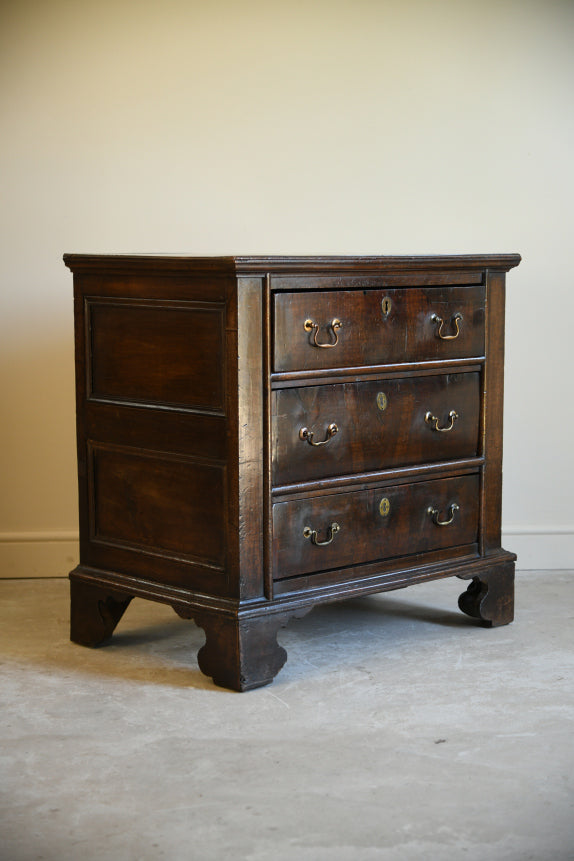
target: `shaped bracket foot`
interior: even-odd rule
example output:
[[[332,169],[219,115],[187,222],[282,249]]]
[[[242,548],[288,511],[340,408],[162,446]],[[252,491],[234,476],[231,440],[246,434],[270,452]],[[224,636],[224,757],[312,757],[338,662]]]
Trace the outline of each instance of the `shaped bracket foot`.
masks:
[[[71,595],[70,639],[78,644],[90,647],[96,647],[109,639],[132,599],[131,596],[125,597],[81,580],[71,579],[70,583]]]
[[[484,626],[491,627],[506,625],[513,621],[514,615],[514,562],[506,562],[498,565],[492,569],[473,577],[466,591],[460,595],[458,602],[460,610],[466,614],[481,621]]]

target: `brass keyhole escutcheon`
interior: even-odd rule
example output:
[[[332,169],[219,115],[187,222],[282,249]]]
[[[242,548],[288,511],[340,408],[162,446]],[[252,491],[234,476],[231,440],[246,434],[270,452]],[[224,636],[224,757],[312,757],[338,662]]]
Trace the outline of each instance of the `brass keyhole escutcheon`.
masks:
[[[384,392],[378,392],[376,400],[378,409],[382,411],[386,410],[388,403],[388,398]]]
[[[381,517],[385,517],[389,514],[390,510],[390,503],[389,498],[383,497],[379,504],[379,510]]]
[[[386,319],[390,313],[392,306],[392,300],[387,296],[382,299],[381,306],[383,315]]]

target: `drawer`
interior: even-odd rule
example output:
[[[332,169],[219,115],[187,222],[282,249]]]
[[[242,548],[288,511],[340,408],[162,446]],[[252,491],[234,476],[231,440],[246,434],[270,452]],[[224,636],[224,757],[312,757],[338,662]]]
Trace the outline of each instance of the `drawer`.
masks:
[[[478,538],[479,476],[474,474],[439,480],[425,481],[398,486],[373,488],[277,503],[273,508],[273,553],[274,579],[281,579],[427,551],[471,544]]]
[[[286,293],[276,293],[274,299],[274,372],[285,372],[475,357],[484,355],[484,286],[479,286],[444,287]]]
[[[332,476],[445,460],[473,457],[478,454],[480,397],[480,374],[476,372],[292,388],[273,391],[272,439],[273,465],[273,482],[276,486]]]

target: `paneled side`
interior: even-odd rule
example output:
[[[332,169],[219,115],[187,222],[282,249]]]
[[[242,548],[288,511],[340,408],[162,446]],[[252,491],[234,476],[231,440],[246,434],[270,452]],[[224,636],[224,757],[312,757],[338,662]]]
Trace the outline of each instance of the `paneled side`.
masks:
[[[75,276],[78,402],[78,449],[81,526],[81,566],[113,575],[219,596],[229,595],[233,552],[228,539],[228,525],[233,502],[229,499],[236,491],[229,478],[229,416],[234,410],[233,380],[228,380],[227,352],[233,332],[234,280],[218,278],[212,283],[208,274],[187,280],[141,273],[119,278],[114,274],[96,277],[82,274]]]
[[[218,304],[122,300],[91,299],[87,301],[87,322],[91,349],[88,373],[88,390],[90,398],[222,412],[224,407],[224,384],[221,364],[213,361],[214,356],[221,355],[224,337],[224,305]]]

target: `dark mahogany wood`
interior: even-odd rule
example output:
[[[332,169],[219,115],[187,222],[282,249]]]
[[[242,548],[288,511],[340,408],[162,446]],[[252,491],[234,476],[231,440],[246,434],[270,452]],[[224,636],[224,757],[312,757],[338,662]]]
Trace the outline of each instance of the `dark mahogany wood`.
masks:
[[[276,580],[317,571],[329,570],[431,550],[469,544],[477,540],[479,475],[467,475],[460,477],[351,492],[346,492],[281,503],[274,505],[274,568]],[[339,528],[328,544],[316,544],[303,533],[307,527],[317,532],[317,542],[324,542],[330,538],[330,527],[335,522]],[[436,525],[428,511],[429,506],[439,512],[439,523],[452,519],[448,525]],[[451,505],[458,505],[458,510],[450,512]]]
[[[511,623],[514,618],[514,562],[504,562],[474,577],[464,593],[458,599],[459,608],[468,615],[481,621],[484,626],[489,627],[501,626]]]
[[[282,389],[273,393],[273,480],[276,485],[307,481],[311,479],[386,469],[413,464],[472,457],[477,455],[479,440],[480,374],[476,372]],[[438,423],[424,419],[429,412],[438,419]],[[309,443],[308,434],[300,434],[303,428],[314,435]],[[336,425],[336,432],[330,435],[329,428]],[[454,409],[457,418],[448,418]]]
[[[223,686],[242,691],[270,682],[287,658],[277,639],[277,628],[319,603],[457,575],[472,580],[460,608],[489,626],[510,622],[514,557],[500,547],[504,309],[505,273],[520,262],[518,254],[421,257],[173,257],[65,255],[65,262],[74,272],[78,467],[80,510],[80,563],[71,574],[71,638],[90,647],[108,640],[133,596],[169,603],[182,617],[196,620],[207,634],[198,658],[201,670]]]
[[[485,365],[482,420],[481,425],[482,452],[485,458],[481,499],[481,519],[483,526],[481,536],[481,553],[486,554],[497,551],[501,542],[502,487],[502,448],[504,389],[504,335],[505,313],[505,280],[503,272],[489,271],[486,276],[487,296],[489,311],[486,338],[487,361]]]
[[[364,365],[381,365],[402,362],[483,356],[484,350],[484,288],[480,286],[374,290],[277,293],[274,305],[275,332],[274,349],[274,372]],[[307,331],[304,325],[308,319],[320,328]],[[452,321],[456,314],[462,315],[456,338],[457,327]],[[331,324],[336,319],[342,326],[335,330]],[[433,319],[436,314],[443,320],[443,326]],[[438,337],[439,330],[446,338]]]
[[[368,255],[354,256],[350,255],[308,256],[294,255],[207,257],[168,255],[104,255],[71,253],[64,255],[64,262],[75,273],[125,275],[153,274],[156,279],[167,274],[176,276],[183,275],[215,278],[223,273],[266,276],[269,272],[274,279],[280,274],[302,276],[305,281],[310,277],[356,277],[361,273],[383,277],[393,278],[400,272],[401,283],[408,284],[414,279],[419,283],[422,276],[423,283],[460,283],[462,273],[464,283],[481,283],[481,274],[487,269],[504,272],[520,264],[520,254],[411,255]]]
[[[131,300],[105,301],[92,299],[87,302],[87,323],[91,336],[89,372],[90,397],[105,400],[133,401],[137,403],[192,408],[219,413],[224,413],[222,365],[214,364],[211,357],[222,354],[224,338],[224,306],[194,302],[162,304]]]
[[[242,618],[212,613],[195,614],[195,622],[205,630],[206,642],[198,654],[199,667],[205,675],[212,677],[215,684],[238,691],[245,691],[270,683],[287,660],[287,651],[277,643],[277,630],[287,625],[289,614],[272,614]]]
[[[133,598],[112,592],[107,588],[94,584],[71,578],[71,616],[70,637],[73,642],[84,646],[95,647],[100,645],[109,639]]]
[[[224,475],[222,467],[203,463],[183,456],[105,445],[90,444],[90,476],[93,487],[92,541],[105,545],[156,551],[168,556],[195,561],[223,570],[225,559],[225,526],[223,521]]]

